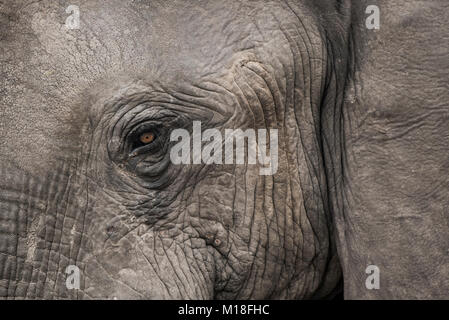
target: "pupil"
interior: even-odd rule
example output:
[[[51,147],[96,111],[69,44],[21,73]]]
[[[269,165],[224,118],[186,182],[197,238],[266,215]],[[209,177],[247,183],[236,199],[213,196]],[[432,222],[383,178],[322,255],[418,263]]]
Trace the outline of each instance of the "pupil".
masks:
[[[141,139],[140,137],[141,142],[147,144],[153,141],[154,137],[155,136],[151,133],[143,133],[145,134],[141,135]]]

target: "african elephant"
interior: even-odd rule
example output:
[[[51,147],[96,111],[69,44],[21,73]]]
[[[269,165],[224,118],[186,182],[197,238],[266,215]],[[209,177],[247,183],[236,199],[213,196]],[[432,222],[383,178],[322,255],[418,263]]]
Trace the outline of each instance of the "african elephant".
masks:
[[[6,298],[53,299],[330,299],[344,287],[345,298],[449,298],[449,181],[448,177],[449,97],[449,54],[447,41],[449,5],[441,1],[378,0],[374,1],[324,0],[232,0],[100,1],[96,0],[50,1],[7,0],[0,3],[1,94],[0,99],[0,296]],[[277,169],[273,174],[260,175],[261,163],[249,163],[249,152],[243,163],[174,163],[170,155],[176,143],[170,138],[175,129],[193,133],[195,122],[201,122],[203,129],[277,130]],[[380,30],[366,29],[366,8],[373,3],[381,9]],[[368,265],[375,265],[381,274],[379,288],[369,289],[366,284]],[[68,266],[79,270],[79,288],[68,287]]]

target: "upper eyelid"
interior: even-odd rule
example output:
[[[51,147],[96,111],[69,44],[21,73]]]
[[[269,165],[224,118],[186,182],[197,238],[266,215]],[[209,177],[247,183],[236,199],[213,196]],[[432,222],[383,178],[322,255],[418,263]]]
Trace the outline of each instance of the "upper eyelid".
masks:
[[[170,119],[177,118],[177,115],[167,110],[156,107],[152,107],[146,108],[137,113],[133,115],[128,119],[121,126],[123,129],[120,135],[121,139],[125,139],[129,136],[130,132],[135,131],[137,127],[145,123],[149,123],[153,122],[156,124],[161,124],[166,122]],[[142,107],[146,104],[140,104],[127,112],[128,113],[138,107]],[[122,121],[126,119],[122,119]],[[126,115],[123,116],[126,117]]]

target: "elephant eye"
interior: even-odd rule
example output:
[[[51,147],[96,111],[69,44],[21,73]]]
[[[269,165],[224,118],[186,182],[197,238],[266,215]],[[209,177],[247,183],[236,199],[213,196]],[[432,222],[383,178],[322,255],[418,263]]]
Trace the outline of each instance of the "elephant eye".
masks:
[[[146,126],[143,128],[137,129],[136,131],[130,134],[130,156],[134,157],[138,155],[150,152],[157,152],[163,145],[163,130],[157,128],[153,126]]]
[[[138,149],[146,147],[150,148],[155,142],[158,138],[157,132],[151,128],[150,129],[146,128],[139,133],[135,134],[133,140],[133,149]]]
[[[146,132],[142,134],[141,134],[139,138],[140,142],[144,145],[147,145],[153,142],[155,138],[155,134],[152,132]]]

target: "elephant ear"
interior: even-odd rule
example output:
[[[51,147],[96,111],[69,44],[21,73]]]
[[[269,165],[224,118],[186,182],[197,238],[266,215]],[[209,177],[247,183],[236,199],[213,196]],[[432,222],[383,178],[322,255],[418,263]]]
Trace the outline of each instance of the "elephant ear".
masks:
[[[449,1],[372,0],[351,2],[351,40],[348,46],[350,70],[346,84],[344,102],[322,111],[324,151],[327,166],[331,197],[336,220],[338,248],[344,274],[346,298],[448,298],[449,286],[449,101]],[[375,9],[372,4],[378,6],[380,17],[379,29],[375,29]]]

